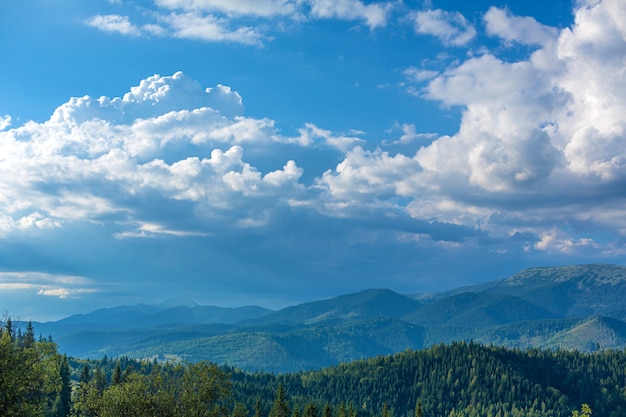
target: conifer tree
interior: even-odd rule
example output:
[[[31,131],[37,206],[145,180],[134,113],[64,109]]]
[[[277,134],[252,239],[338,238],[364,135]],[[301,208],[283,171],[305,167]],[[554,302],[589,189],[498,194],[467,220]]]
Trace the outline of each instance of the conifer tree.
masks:
[[[35,345],[35,336],[34,329],[32,323],[32,321],[28,321],[26,329],[26,333],[22,336],[21,343],[21,345],[25,348],[33,348]]]
[[[111,385],[117,385],[121,383],[122,381],[122,373],[121,366],[119,361],[116,361],[116,363],[111,379]]]
[[[282,384],[279,384],[277,389],[276,394],[275,400],[272,407],[270,411],[269,417],[290,417],[290,409],[287,402],[286,397],[285,390]]]
[[[79,383],[82,384],[87,384],[90,380],[91,379],[90,372],[90,368],[88,364],[89,363],[85,363],[82,369],[80,376]]]
[[[59,371],[61,383],[60,391],[58,395],[59,399],[59,414],[56,414],[60,417],[65,417],[69,415],[71,408],[71,392],[70,369],[67,357],[68,356],[64,355],[61,361],[60,369]]]
[[[317,406],[313,403],[309,402],[305,407],[304,412],[304,416],[302,417],[318,417],[319,415],[319,411]]]
[[[414,415],[414,417],[423,417],[424,415],[424,413],[422,407],[421,400],[418,400],[416,404]]]
[[[332,409],[330,405],[330,403],[326,403],[322,413],[322,417],[332,417]]]
[[[260,398],[258,398],[256,399],[255,408],[254,417],[262,417],[261,414],[261,402]]]

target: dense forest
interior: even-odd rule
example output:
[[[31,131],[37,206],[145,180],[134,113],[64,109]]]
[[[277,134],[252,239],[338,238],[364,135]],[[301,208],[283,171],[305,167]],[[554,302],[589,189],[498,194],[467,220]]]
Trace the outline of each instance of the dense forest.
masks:
[[[0,416],[85,417],[199,416],[220,417],[362,417],[485,416],[496,417],[519,416],[587,416],[592,409],[594,416],[619,417],[626,416],[626,351],[611,350],[588,353],[573,351],[521,350],[461,342],[357,361],[319,370],[280,374],[250,372],[206,362],[180,363],[135,360],[123,357],[92,360],[69,358],[60,354],[53,340],[35,337],[32,325],[16,329],[10,319],[0,331]]]

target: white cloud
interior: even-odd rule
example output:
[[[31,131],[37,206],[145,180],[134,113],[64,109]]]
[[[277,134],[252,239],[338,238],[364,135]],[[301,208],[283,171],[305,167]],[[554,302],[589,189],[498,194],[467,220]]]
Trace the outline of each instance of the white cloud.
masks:
[[[138,18],[154,20],[141,25],[134,23],[135,17],[112,14],[105,15],[99,14],[85,20],[85,24],[106,32],[113,32],[129,36],[149,36],[170,37],[211,42],[227,42],[258,46],[273,38],[270,32],[284,30],[284,23],[303,22],[309,19],[332,19],[364,21],[372,30],[386,25],[393,6],[391,2],[367,4],[360,0],[207,0],[156,0],[152,12]]]
[[[396,143],[404,144],[408,144],[418,140],[431,140],[435,139],[438,135],[431,133],[426,133],[418,132],[416,126],[413,124],[404,124],[400,127],[403,133],[400,137]]]
[[[403,71],[403,74],[410,80],[414,82],[421,82],[435,78],[439,73],[438,71],[430,70],[425,70],[414,67],[410,67]]]
[[[364,150],[360,147],[356,147],[347,153],[346,158],[338,165],[334,171],[328,170],[319,181],[317,185],[325,191],[326,197],[330,199],[332,206],[337,201],[349,203],[355,209],[362,204],[367,205],[394,205],[393,200],[394,196],[404,196],[412,191],[411,187],[407,187],[407,182],[418,173],[421,169],[417,161],[404,155],[400,154],[393,156],[379,149],[372,152]]]
[[[459,130],[455,135],[442,137],[418,151],[417,160],[424,169],[420,184],[437,177],[438,193],[429,195],[430,202],[417,204],[421,216],[431,215],[445,221],[459,221],[487,228],[507,227],[509,223],[498,225],[505,217],[519,224],[532,223],[532,206],[545,200],[562,202],[554,213],[544,209],[539,217],[547,221],[561,222],[559,215],[567,211],[569,216],[587,211],[586,222],[609,224],[595,214],[594,204],[568,211],[566,203],[582,193],[589,199],[605,199],[606,195],[596,187],[603,183],[608,190],[621,187],[626,176],[626,84],[623,77],[623,63],[626,56],[626,40],[621,31],[622,23],[608,16],[623,13],[626,9],[626,4],[609,0],[586,5],[577,11],[575,25],[560,32],[542,25],[532,19],[515,17],[500,9],[490,9],[485,18],[490,32],[510,41],[523,42],[540,46],[527,60],[507,62],[491,54],[470,58],[440,74],[428,83],[423,94],[451,106],[462,106],[463,114]],[[584,238],[562,238],[560,251],[590,243]],[[526,212],[515,213],[505,202],[523,200],[527,198]],[[414,195],[424,190],[416,185]],[[546,234],[545,246],[551,238]],[[482,205],[489,210],[477,209]]]
[[[234,221],[264,207],[300,200],[303,187],[298,181],[304,171],[295,162],[286,157],[284,167],[263,172],[244,160],[243,146],[261,150],[272,144],[293,143],[293,139],[282,137],[269,119],[255,119],[241,116],[243,105],[240,95],[224,85],[204,89],[195,81],[178,72],[171,76],[150,76],[121,97],[95,99],[89,96],[73,98],[56,109],[49,120],[43,123],[29,122],[20,127],[0,132],[0,189],[5,190],[0,199],[0,232],[4,235],[22,230],[64,227],[67,223],[83,221],[96,222],[112,221],[130,229],[116,233],[116,237],[171,236],[204,235],[202,231],[151,221],[153,207],[142,207],[142,195],[157,194],[163,207],[180,202],[195,205],[199,216],[225,216]],[[340,140],[321,129],[325,141]]]
[[[78,276],[57,275],[45,273],[28,271],[22,272],[0,272],[0,290],[5,291],[31,291],[38,295],[50,296],[63,299],[70,298],[78,298],[82,294],[94,293],[100,290],[93,286],[93,282],[86,278]]]
[[[174,37],[216,42],[232,42],[253,45],[260,45],[266,36],[253,27],[245,26],[241,26],[231,29],[229,20],[212,15],[201,15],[194,13],[172,13],[161,17],[161,20],[168,25]]]
[[[623,190],[626,183],[626,86],[623,75],[626,46],[622,22],[608,16],[622,14],[626,5],[611,0],[589,4],[577,11],[575,25],[560,32],[492,8],[486,17],[491,33],[517,43],[523,34],[538,49],[517,61],[500,59],[494,52],[469,57],[437,73],[410,69],[405,75],[425,84],[421,96],[461,109],[462,117],[457,133],[439,137],[420,133],[416,124],[398,124],[398,140],[385,151],[353,134],[339,134],[307,122],[292,138],[281,135],[272,119],[246,117],[240,95],[223,85],[208,89],[183,74],[149,77],[120,98],[75,97],[59,107],[45,123],[30,122],[0,132],[0,231],[3,235],[63,227],[72,222],[114,223],[116,237],[209,235],[216,229],[268,226],[287,212],[296,217],[303,211],[317,211],[316,215],[347,218],[356,213],[371,219],[400,223],[411,217],[429,227],[445,224],[461,228],[446,233],[488,232],[491,239],[510,239],[514,230],[529,250],[575,253],[578,249],[604,250],[589,231],[600,230],[613,237],[626,230]],[[473,36],[465,19],[441,12],[423,16],[429,22],[457,20],[458,28],[436,34],[450,44],[463,44]],[[305,175],[304,168],[321,153],[334,152],[334,157],[316,160],[320,175]],[[565,233],[551,227],[561,224],[576,230]],[[415,235],[429,234],[431,230],[409,230]],[[185,210],[181,218],[165,214]],[[507,22],[511,30],[495,25]]]
[[[140,29],[131,23],[128,16],[112,15],[96,15],[87,20],[85,24],[106,32],[114,32],[130,36],[139,36],[141,33]]]
[[[11,121],[12,119],[10,115],[6,115],[4,116],[0,116],[0,131],[5,129],[9,127],[11,125]]]
[[[195,11],[204,11],[213,12],[217,11],[232,14],[250,15],[267,17],[278,15],[287,15],[296,13],[297,9],[297,3],[289,0],[266,0],[262,1],[254,0],[156,0],[155,3],[161,7],[172,9],[179,9]]]
[[[432,35],[440,39],[444,44],[458,46],[464,45],[471,41],[476,35],[476,31],[472,25],[467,21],[463,15],[457,12],[450,12],[439,9],[416,12],[414,16],[414,25],[416,33]]]
[[[385,26],[387,22],[389,13],[391,9],[391,3],[375,3],[365,4],[359,0],[308,0],[311,7],[311,16],[318,18],[335,18],[351,20],[365,20],[368,26],[373,29],[379,27]]]
[[[534,249],[541,251],[556,252],[568,254],[574,254],[582,249],[589,247],[596,248],[600,246],[592,239],[588,238],[578,238],[578,239],[570,237],[558,229],[551,229],[540,234],[540,240],[534,244]]]
[[[488,10],[484,17],[487,33],[493,36],[498,36],[507,41],[530,45],[538,45],[548,47],[553,44],[558,34],[558,29],[541,24],[531,17],[522,17],[514,16],[507,10],[493,7]]]
[[[299,144],[303,146],[310,146],[320,141],[327,146],[345,152],[360,144],[362,144],[366,141],[357,137],[351,136],[337,135],[328,130],[322,129],[312,123],[308,123],[302,128],[298,129],[300,136],[295,138],[287,139],[287,141]]]
[[[93,293],[98,291],[91,289],[83,289],[61,288],[42,288],[38,290],[37,295],[41,295],[55,297],[62,299],[73,298],[79,298],[80,295],[85,294]]]

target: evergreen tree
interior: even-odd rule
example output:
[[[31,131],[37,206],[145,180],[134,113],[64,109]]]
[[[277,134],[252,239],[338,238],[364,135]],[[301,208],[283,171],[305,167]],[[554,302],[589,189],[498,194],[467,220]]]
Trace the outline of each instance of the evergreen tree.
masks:
[[[122,381],[122,371],[121,366],[119,361],[116,361],[116,363],[111,379],[111,385],[117,385],[121,383]]]
[[[5,322],[5,330],[11,339],[11,340],[15,340],[15,329],[11,318],[8,318]]]
[[[61,382],[60,392],[58,394],[58,403],[59,401],[57,416],[61,417],[65,417],[69,415],[71,410],[71,391],[70,370],[68,361],[67,356],[64,355],[62,359],[59,371]]]
[[[32,321],[28,321],[26,329],[26,332],[22,337],[20,342],[21,346],[28,349],[36,347],[35,346],[35,341],[36,343],[34,329],[32,323]]]
[[[260,398],[257,398],[256,401],[254,409],[255,411],[254,413],[254,417],[262,417],[261,406],[261,402]]]
[[[282,384],[279,384],[276,392],[276,396],[272,407],[270,411],[269,417],[290,417],[290,409],[287,402],[286,397],[285,390]]]
[[[592,411],[589,405],[587,404],[582,404],[581,409],[580,411],[576,410],[572,412],[572,417],[590,417],[592,413]]]
[[[245,405],[240,402],[236,402],[231,415],[233,417],[248,417],[248,410],[245,406]]]
[[[93,378],[94,384],[95,389],[100,393],[102,393],[105,389],[107,384],[106,383],[106,376],[102,368],[99,367],[94,370]]]
[[[414,413],[414,417],[423,417],[424,415],[423,408],[422,410],[421,400],[418,400],[416,404],[415,410]]]
[[[90,372],[90,368],[88,363],[85,363],[82,369],[80,376],[79,383],[82,384],[86,384],[90,381],[91,377]]]
[[[305,407],[303,417],[318,417],[319,415],[319,411],[317,406],[313,403],[309,402]]]
[[[392,415],[389,409],[388,408],[386,401],[383,405],[381,413],[381,417],[392,417]]]

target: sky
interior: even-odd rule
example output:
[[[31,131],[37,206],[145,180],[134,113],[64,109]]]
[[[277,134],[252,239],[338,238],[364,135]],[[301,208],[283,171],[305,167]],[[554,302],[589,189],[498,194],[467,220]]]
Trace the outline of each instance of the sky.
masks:
[[[105,307],[190,298],[201,304],[224,306],[258,305],[273,309],[373,288],[388,288],[401,293],[437,292],[507,277],[524,268],[589,263],[626,264],[626,3],[622,0],[481,1],[443,0],[61,0],[0,0],[0,310],[18,318],[46,321]]]

